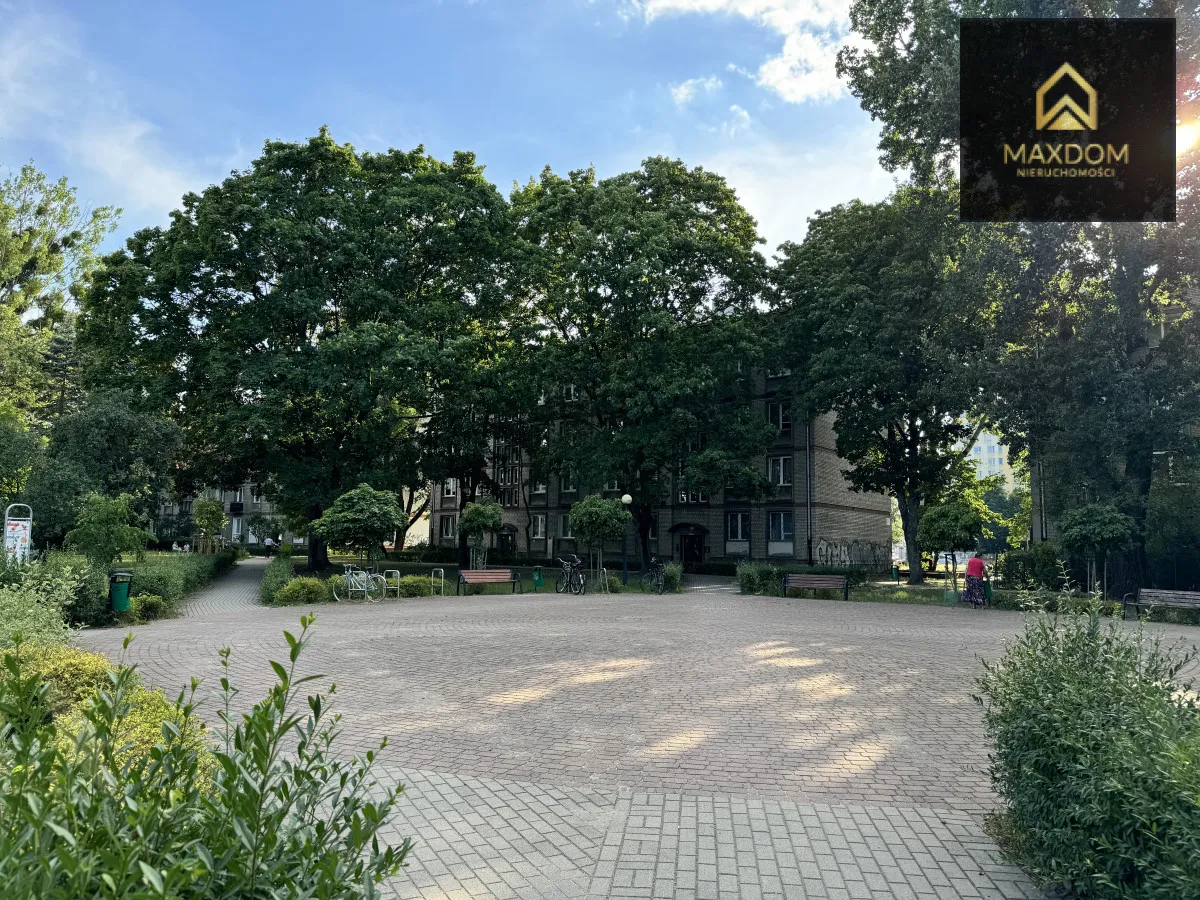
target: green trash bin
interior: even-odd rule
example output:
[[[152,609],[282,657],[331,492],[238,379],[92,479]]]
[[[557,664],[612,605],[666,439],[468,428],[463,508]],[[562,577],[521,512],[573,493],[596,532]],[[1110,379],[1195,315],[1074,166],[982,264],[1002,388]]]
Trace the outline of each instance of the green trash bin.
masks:
[[[125,612],[130,610],[130,586],[132,578],[132,573],[126,572],[115,572],[110,577],[110,599],[111,609],[115,612]]]
[[[535,590],[540,589],[544,584],[544,580],[541,566],[535,566],[533,570],[532,579]]]
[[[993,599],[993,588],[992,583],[989,579],[984,582],[984,592],[986,600],[990,604]]]
[[[892,565],[892,577],[894,581],[898,584],[900,583],[900,569],[898,565]]]

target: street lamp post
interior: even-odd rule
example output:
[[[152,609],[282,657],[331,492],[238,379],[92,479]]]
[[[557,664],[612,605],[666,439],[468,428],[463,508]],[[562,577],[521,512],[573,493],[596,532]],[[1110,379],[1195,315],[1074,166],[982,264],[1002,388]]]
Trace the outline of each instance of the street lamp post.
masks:
[[[622,545],[622,565],[623,569],[622,580],[622,585],[628,585],[627,546],[628,528],[627,526],[623,534]],[[627,509],[632,503],[632,498],[630,494],[624,493],[620,498],[622,503]]]

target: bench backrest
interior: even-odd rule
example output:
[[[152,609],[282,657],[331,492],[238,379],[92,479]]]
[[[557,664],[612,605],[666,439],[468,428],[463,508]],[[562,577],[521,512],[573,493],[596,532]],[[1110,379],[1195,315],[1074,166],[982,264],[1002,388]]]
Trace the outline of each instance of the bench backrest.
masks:
[[[846,576],[840,575],[790,574],[786,576],[786,587],[822,589],[827,588],[843,589],[846,584]]]
[[[495,583],[513,581],[513,574],[511,569],[489,569],[485,570],[460,570],[460,579],[467,583]]]
[[[1140,589],[1138,596],[1139,602],[1188,607],[1200,607],[1200,592],[1156,589]]]

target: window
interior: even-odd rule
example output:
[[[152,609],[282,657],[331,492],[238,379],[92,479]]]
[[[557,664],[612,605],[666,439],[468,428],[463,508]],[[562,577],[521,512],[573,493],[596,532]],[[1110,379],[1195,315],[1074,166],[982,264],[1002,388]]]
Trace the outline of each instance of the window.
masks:
[[[725,538],[729,541],[748,541],[750,533],[750,512],[731,512],[727,514],[726,523],[727,534]]]
[[[237,516],[231,518],[231,538],[236,541],[240,538],[242,531],[242,518]]]
[[[982,451],[982,448],[977,445],[973,449],[973,453],[977,455],[981,455]]]
[[[545,482],[535,484],[532,492],[535,494],[546,494],[547,486]]]
[[[545,539],[545,534],[546,517],[545,514],[534,514],[532,518],[531,534],[533,539]]]
[[[440,525],[440,536],[444,539],[450,539],[455,537],[456,531],[456,517],[452,515],[441,516]]]
[[[609,481],[604,484],[603,490],[608,491],[615,491],[619,490],[619,486],[618,481],[614,480],[613,481]]]
[[[774,542],[789,542],[793,540],[793,512],[769,512],[768,517],[768,540]]]
[[[786,433],[791,431],[790,408],[787,404],[772,402],[767,404],[768,419],[771,425],[775,427],[780,433]]]
[[[452,498],[457,496],[457,483],[456,479],[448,479],[443,485],[442,496],[448,498]]]
[[[789,368],[784,368],[773,373],[769,373],[767,377],[770,378],[780,378],[792,375],[792,370]]]
[[[576,491],[576,483],[573,475],[562,475],[560,478],[560,492],[564,493]]]
[[[572,538],[573,536],[569,519],[569,515],[563,514],[560,518],[560,536],[563,538]]]
[[[788,456],[786,457],[773,457],[769,459],[769,478],[772,484],[778,486],[792,486],[792,457]]]
[[[180,515],[189,516],[193,513],[193,500],[191,499],[182,500],[179,506],[179,511]]]
[[[573,384],[569,384],[564,386],[564,396],[566,401],[574,401],[578,400],[579,396],[576,386]]]

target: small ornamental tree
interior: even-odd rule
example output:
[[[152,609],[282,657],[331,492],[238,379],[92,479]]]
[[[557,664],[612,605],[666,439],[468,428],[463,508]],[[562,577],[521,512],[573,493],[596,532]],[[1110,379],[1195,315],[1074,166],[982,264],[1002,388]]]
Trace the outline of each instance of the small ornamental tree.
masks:
[[[268,537],[276,541],[280,541],[284,528],[283,523],[278,517],[257,513],[247,519],[247,528],[261,543]]]
[[[214,539],[221,534],[228,523],[223,502],[213,498],[205,498],[195,501],[193,509],[193,519],[202,536],[203,546],[199,549],[205,551],[214,549]]]
[[[604,541],[623,540],[633,516],[618,499],[607,499],[594,494],[586,497],[572,506],[569,515],[570,526],[573,534],[587,545],[590,551],[598,547],[602,549]]]
[[[465,536],[471,549],[471,564],[473,568],[482,568],[486,563],[485,539],[487,535],[497,533],[502,526],[503,514],[500,506],[487,492],[481,492],[478,501],[467,503],[461,513],[458,525],[460,534]]]
[[[935,562],[938,552],[949,552],[951,556],[952,582],[953,590],[958,590],[956,552],[974,550],[983,533],[983,521],[978,511],[962,501],[952,501],[929,507],[923,512],[918,529],[918,539],[921,546],[934,552]]]
[[[106,567],[124,552],[138,551],[144,549],[150,537],[146,531],[131,524],[133,513],[131,509],[132,496],[125,494],[112,498],[93,492],[86,495],[80,504],[76,527],[66,535],[67,546],[82,553],[98,567]]]
[[[1088,504],[1065,512],[1060,518],[1058,524],[1058,542],[1067,552],[1084,559],[1087,565],[1089,590],[1094,589],[1096,582],[1096,560],[1103,557],[1105,569],[1103,590],[1106,590],[1108,552],[1126,550],[1132,545],[1134,536],[1134,522],[1131,517],[1120,512],[1112,504]]]
[[[395,494],[390,491],[373,489],[369,484],[360,483],[357,487],[339,496],[322,516],[311,524],[313,532],[333,547],[353,549],[372,558],[378,557],[384,543],[406,524],[407,520]]]

